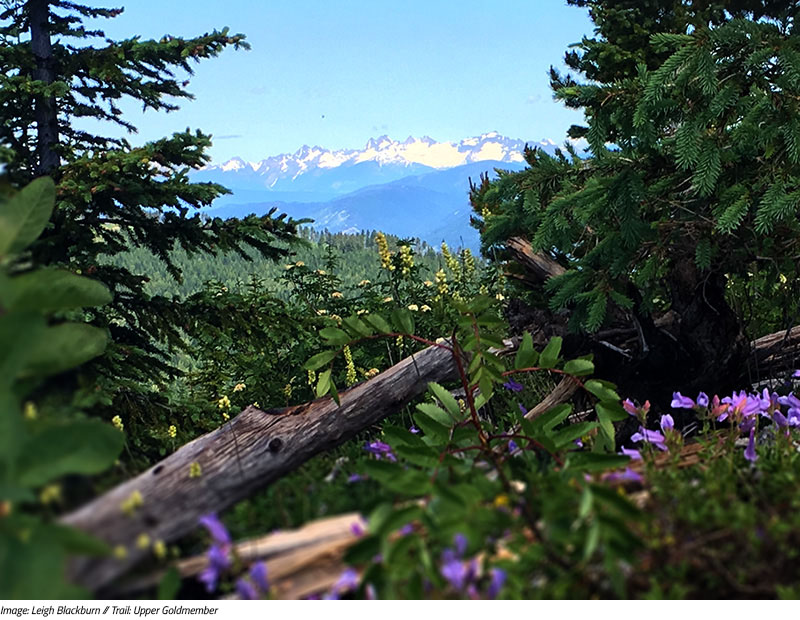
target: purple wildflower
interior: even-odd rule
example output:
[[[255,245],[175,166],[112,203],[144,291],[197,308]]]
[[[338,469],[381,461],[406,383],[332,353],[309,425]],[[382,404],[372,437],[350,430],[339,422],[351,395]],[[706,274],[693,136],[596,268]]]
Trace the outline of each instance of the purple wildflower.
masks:
[[[518,403],[518,406],[520,410],[523,415],[527,415],[528,411],[526,407],[525,407],[520,403]]]
[[[695,407],[695,403],[692,399],[688,397],[682,396],[680,392],[673,392],[673,399],[671,403],[671,407],[676,408],[682,408],[691,409]]]
[[[352,568],[346,568],[337,581],[333,586],[333,589],[340,593],[346,592],[355,589],[359,584],[360,578],[358,572]]]
[[[357,522],[353,522],[350,527],[351,533],[357,537],[362,537],[365,533],[365,529],[361,524]]]
[[[440,569],[441,575],[450,583],[452,587],[459,591],[463,589],[466,582],[468,573],[467,568],[462,561],[454,558],[444,561]]]
[[[604,475],[603,479],[608,482],[642,482],[643,480],[642,476],[637,472],[629,468],[624,469],[626,470],[613,472]]]
[[[468,543],[467,539],[462,533],[457,533],[454,537],[454,543],[456,552],[459,558],[463,556],[467,549]]]
[[[347,480],[348,483],[352,483],[361,481],[365,479],[363,476],[357,473],[354,473],[349,476]]]
[[[420,430],[413,425],[408,429],[410,433],[415,434],[419,434],[420,432]]]
[[[666,415],[662,415],[660,424],[662,431],[666,432],[668,430],[674,430],[674,421],[671,415],[667,414]]]
[[[641,460],[641,454],[639,450],[622,447],[621,450],[622,454],[628,456],[633,460]]]
[[[248,580],[241,578],[236,581],[236,589],[240,599],[243,600],[258,600],[259,596],[253,584]]]
[[[800,370],[795,370],[792,376],[793,377],[795,378],[800,377]]]
[[[518,450],[518,446],[513,440],[509,440],[508,445],[508,451],[509,453],[513,453]]]
[[[392,462],[396,462],[396,458],[392,451],[392,447],[383,442],[375,441],[365,445],[364,449],[369,452],[375,455],[378,460],[380,460],[385,457],[388,460]]]
[[[199,519],[199,523],[207,529],[213,540],[217,545],[231,545],[231,540],[230,535],[225,527],[216,515],[212,513],[204,516]]]
[[[414,532],[414,527],[412,523],[408,523],[399,529],[398,533],[402,536],[405,536],[410,534]]]
[[[252,580],[262,592],[266,593],[270,590],[269,584],[267,567],[264,561],[260,561],[253,564],[250,569],[249,573]]]
[[[377,593],[375,587],[372,583],[368,583],[365,587],[365,594],[367,600],[377,600]]]
[[[696,402],[698,406],[703,407],[708,407],[709,402],[709,398],[707,394],[701,391],[698,395]]]
[[[630,415],[635,417],[639,413],[634,403],[630,399],[626,399],[622,404],[625,411]]]
[[[490,571],[490,583],[487,592],[487,597],[494,600],[498,595],[506,580],[507,574],[503,569],[497,568],[492,568]]]
[[[755,462],[758,458],[758,456],[755,450],[755,427],[750,429],[748,445],[744,453],[745,459],[751,462]]]
[[[631,436],[631,440],[635,442],[643,441],[654,445],[659,449],[663,451],[667,450],[665,443],[665,438],[661,432],[646,429],[640,426],[639,430],[640,431]]]
[[[198,578],[205,586],[208,593],[213,592],[216,588],[219,578],[231,565],[231,561],[229,555],[229,547],[223,547],[215,544],[210,547],[207,555],[208,561],[208,565],[200,574]]]
[[[523,391],[524,387],[519,383],[512,379],[510,379],[502,385],[507,390],[515,392],[519,392]]]
[[[580,438],[576,438],[573,442],[578,448],[583,448],[584,446],[584,444]]]

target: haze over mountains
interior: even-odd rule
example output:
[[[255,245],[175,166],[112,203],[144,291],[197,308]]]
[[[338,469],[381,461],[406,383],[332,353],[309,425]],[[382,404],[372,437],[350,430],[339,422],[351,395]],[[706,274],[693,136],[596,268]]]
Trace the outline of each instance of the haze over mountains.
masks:
[[[483,171],[494,175],[494,169],[521,170],[524,166],[522,152],[526,141],[511,139],[492,132],[456,142],[437,142],[428,137],[407,139],[401,142],[383,136],[369,140],[363,149],[330,150],[320,147],[303,146],[294,153],[272,156],[257,162],[247,162],[237,157],[220,164],[207,166],[191,175],[195,181],[216,181],[232,190],[234,194],[217,199],[207,215],[222,217],[241,217],[251,213],[262,214],[275,207],[295,218],[313,218],[315,227],[337,232],[380,230],[403,237],[416,237],[437,245],[443,240],[454,246],[477,247],[478,233],[469,226],[470,207],[468,198],[469,178],[476,180]],[[557,146],[551,139],[527,143],[552,153]]]

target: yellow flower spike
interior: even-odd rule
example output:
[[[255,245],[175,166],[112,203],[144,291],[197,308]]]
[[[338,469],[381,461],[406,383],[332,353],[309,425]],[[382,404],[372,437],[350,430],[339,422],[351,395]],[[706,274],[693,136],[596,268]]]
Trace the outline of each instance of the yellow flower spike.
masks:
[[[287,383],[284,387],[283,389],[283,393],[286,399],[287,399],[291,398],[293,390],[291,383]]]
[[[345,382],[348,387],[353,385],[357,382],[357,378],[355,366],[353,360],[351,351],[348,345],[343,348],[343,355],[345,360],[346,366],[346,377]]]
[[[115,415],[112,419],[111,421],[114,427],[121,432],[125,431],[124,430],[124,425],[120,416],[119,415]]]
[[[217,400],[217,404],[218,408],[223,410],[228,409],[231,407],[231,403],[229,397],[226,395]]]
[[[223,420],[226,422],[230,420],[230,416],[229,413],[225,412],[223,412],[222,415]]]
[[[307,379],[308,385],[313,386],[315,385],[316,379],[316,374],[314,370],[308,370],[307,373]]]
[[[413,257],[412,252],[410,247],[406,245],[402,245],[399,250],[399,254],[401,265],[401,271],[402,275],[408,275],[413,267]]]
[[[175,425],[170,425],[167,432],[168,432],[168,436],[173,439],[176,438],[177,433],[177,429]]]
[[[42,488],[39,498],[41,503],[45,505],[56,502],[62,502],[62,487],[58,484],[49,484]]]
[[[199,463],[195,461],[195,462],[190,463],[189,470],[189,477],[193,479],[193,478],[197,478],[201,477],[202,473],[202,469]]]
[[[25,403],[23,412],[24,418],[31,421],[37,419],[38,415],[37,409],[34,403],[30,401]]]
[[[151,540],[148,534],[142,533],[136,538],[136,546],[140,549],[146,549],[150,547]]]
[[[153,544],[153,552],[156,557],[160,560],[162,560],[166,557],[167,553],[167,548],[163,540],[156,540]]]
[[[468,277],[474,275],[476,268],[475,259],[468,247],[461,252],[464,275]]]
[[[435,275],[435,279],[437,287],[437,290],[440,295],[445,295],[449,291],[449,287],[447,283],[447,278],[445,273],[443,269],[439,269]]]
[[[394,271],[396,267],[392,264],[391,257],[391,253],[388,247],[388,243],[385,236],[382,232],[377,233],[375,238],[382,267],[383,268],[389,271]]]
[[[128,552],[125,546],[121,545],[114,546],[113,553],[114,558],[119,560],[123,560],[128,556]]]
[[[240,382],[235,385],[233,389],[233,392],[238,392],[242,391],[246,388],[246,384],[242,382]]]
[[[396,345],[398,348],[402,348],[404,344],[404,339],[402,335],[398,335],[396,339]]]

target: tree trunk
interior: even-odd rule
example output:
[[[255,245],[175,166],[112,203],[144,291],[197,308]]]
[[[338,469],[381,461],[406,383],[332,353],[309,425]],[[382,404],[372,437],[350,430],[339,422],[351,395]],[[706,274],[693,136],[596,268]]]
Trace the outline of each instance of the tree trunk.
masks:
[[[55,149],[59,139],[56,98],[52,96],[38,95],[35,100],[35,108],[34,112],[37,126],[37,148],[38,162],[36,169],[36,176],[50,175],[60,166],[60,159]],[[36,64],[33,74],[34,79],[50,85],[55,81],[54,62],[51,44],[49,16],[50,0],[28,0],[31,38],[31,45]]]
[[[429,382],[441,382],[455,379],[457,374],[451,351],[440,347],[430,347],[399,363],[370,380],[341,393],[339,407],[329,396],[306,404],[266,412],[250,406],[223,426],[186,444],[170,456],[135,478],[124,483],[60,520],[63,524],[80,528],[114,547],[121,546],[126,550],[125,558],[99,557],[74,559],[70,568],[71,579],[95,592],[153,552],[148,549],[141,549],[135,544],[139,535],[146,534],[151,541],[173,541],[197,528],[199,516],[223,510],[293,470],[317,454],[341,444],[400,408],[425,391]],[[121,507],[134,491],[142,495],[143,505],[126,515]],[[198,463],[202,473],[193,479],[189,476],[191,463]]]

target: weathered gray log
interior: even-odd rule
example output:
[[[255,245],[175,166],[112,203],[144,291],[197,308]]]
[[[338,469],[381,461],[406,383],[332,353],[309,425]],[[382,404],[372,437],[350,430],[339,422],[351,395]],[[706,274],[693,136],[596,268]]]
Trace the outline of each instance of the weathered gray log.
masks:
[[[430,347],[402,361],[370,380],[340,393],[340,407],[328,397],[302,405],[266,412],[251,405],[223,426],[190,442],[165,459],[138,476],[118,486],[61,519],[61,523],[79,528],[105,541],[113,547],[125,547],[125,557],[75,558],[70,566],[70,579],[95,592],[153,552],[135,543],[143,533],[152,541],[173,541],[195,529],[201,515],[223,510],[295,469],[315,455],[340,444],[399,409],[424,391],[430,381],[441,382],[457,378],[457,372],[450,351],[440,347]],[[123,510],[123,504],[136,492],[141,493],[142,505],[132,512]],[[189,476],[191,463],[199,464],[203,475],[193,478]]]
[[[506,241],[505,246],[513,255],[515,261],[521,265],[525,270],[527,275],[535,282],[543,282],[552,277],[565,273],[566,269],[561,265],[546,254],[534,252],[529,242],[525,239],[521,237],[512,237]]]

